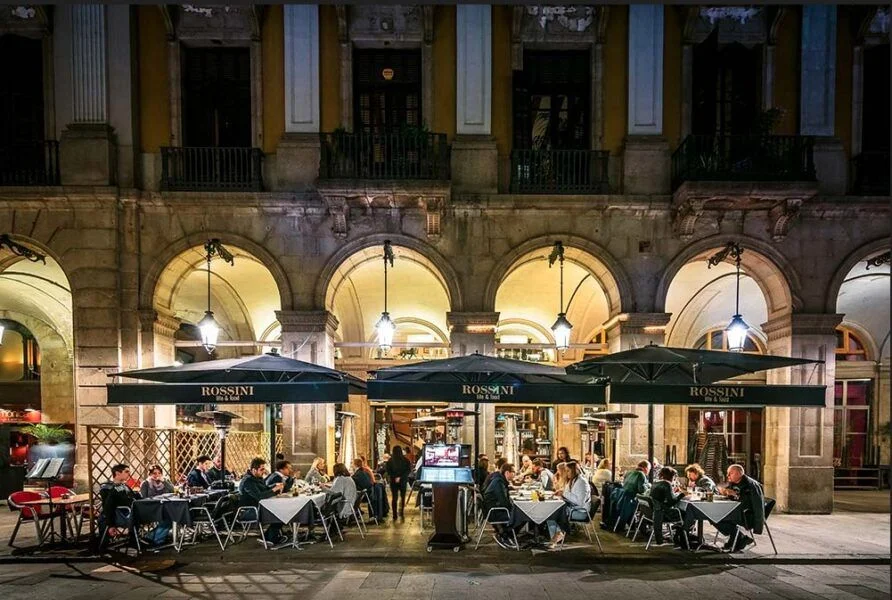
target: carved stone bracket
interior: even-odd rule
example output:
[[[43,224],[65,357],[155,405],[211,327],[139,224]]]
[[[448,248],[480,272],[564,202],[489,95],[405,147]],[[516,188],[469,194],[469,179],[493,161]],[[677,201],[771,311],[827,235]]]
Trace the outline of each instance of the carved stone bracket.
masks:
[[[348,232],[348,226],[349,206],[345,197],[334,197],[326,196],[325,199],[333,220],[332,229],[334,236],[339,239],[345,239]]]
[[[793,220],[798,214],[803,201],[801,198],[787,198],[776,205],[769,210],[770,227],[769,231],[774,241],[779,242],[785,238],[788,232]]]
[[[677,235],[684,241],[689,241],[693,235],[697,220],[701,216],[706,200],[705,198],[688,198],[674,210],[673,228]]]
[[[451,333],[485,333],[494,334],[500,316],[500,312],[448,312],[446,316],[447,322]]]
[[[52,30],[52,6],[28,5],[0,5],[0,34],[9,33],[30,38],[39,39],[50,35]]]
[[[181,324],[181,320],[173,316],[173,314],[160,311],[153,309],[143,309],[138,311],[138,315],[141,330],[145,332],[152,331],[155,335],[173,339]]]
[[[424,207],[426,216],[426,233],[429,239],[435,240],[440,238],[441,233],[441,218],[443,210],[444,202],[443,198],[439,197],[424,197],[420,200]]]
[[[562,44],[578,45],[582,43],[603,43],[608,15],[607,6],[577,5],[527,5],[513,7],[511,39],[512,49],[512,70],[523,70],[523,48],[525,43],[544,44],[558,46]]]

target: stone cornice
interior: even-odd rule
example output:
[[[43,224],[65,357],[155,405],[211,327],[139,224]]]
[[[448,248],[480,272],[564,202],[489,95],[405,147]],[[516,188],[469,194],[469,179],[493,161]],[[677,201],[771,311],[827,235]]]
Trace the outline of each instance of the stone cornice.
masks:
[[[671,313],[622,313],[608,320],[604,325],[604,329],[609,332],[614,331],[614,335],[621,334],[650,334],[659,333],[664,330],[671,317]],[[615,331],[617,327],[620,331]]]
[[[761,325],[762,330],[770,341],[791,336],[818,335],[823,336],[835,336],[836,327],[842,322],[844,315],[829,313],[795,313],[776,317]]]
[[[483,333],[494,334],[497,323],[498,324],[500,312],[448,312],[446,316],[448,325],[451,333]]]
[[[148,331],[150,327],[155,335],[173,338],[179,329],[182,321],[171,314],[153,309],[141,309],[138,313],[140,323],[142,331]]]
[[[276,317],[281,326],[283,333],[326,333],[333,336],[339,325],[338,319],[330,312],[323,310],[316,311],[276,311]]]

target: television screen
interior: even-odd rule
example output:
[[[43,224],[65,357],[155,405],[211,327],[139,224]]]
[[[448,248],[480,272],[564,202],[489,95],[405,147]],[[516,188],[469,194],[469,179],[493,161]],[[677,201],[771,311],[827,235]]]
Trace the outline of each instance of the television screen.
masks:
[[[460,463],[461,445],[424,445],[423,467],[459,467]]]

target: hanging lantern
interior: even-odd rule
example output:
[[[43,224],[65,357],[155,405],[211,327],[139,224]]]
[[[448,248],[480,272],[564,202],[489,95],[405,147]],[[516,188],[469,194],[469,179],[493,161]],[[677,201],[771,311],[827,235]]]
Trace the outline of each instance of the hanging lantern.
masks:
[[[568,349],[570,345],[570,338],[572,326],[566,317],[566,313],[560,312],[557,319],[551,328],[554,336],[556,348],[560,351],[564,351]]]
[[[734,352],[743,352],[749,327],[739,314],[735,314],[732,318],[728,326],[725,330],[728,342],[728,350]]]
[[[384,311],[375,326],[377,331],[379,348],[384,352],[389,352],[392,346],[395,330],[395,325],[391,319],[388,312]]]
[[[200,331],[202,344],[208,353],[213,353],[216,347],[219,335],[219,326],[214,318],[212,310],[207,310],[203,319],[197,324]]]

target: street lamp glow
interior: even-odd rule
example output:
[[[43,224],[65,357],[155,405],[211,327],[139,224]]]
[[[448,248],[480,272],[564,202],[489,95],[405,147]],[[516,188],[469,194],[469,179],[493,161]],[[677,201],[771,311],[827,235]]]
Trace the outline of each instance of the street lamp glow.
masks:
[[[384,352],[389,352],[392,346],[395,330],[395,325],[391,319],[388,312],[384,311],[376,324],[376,328],[378,336],[378,344],[380,349]]]
[[[565,313],[561,312],[552,327],[556,348],[561,351],[566,351],[570,345],[570,338],[572,327],[571,323],[567,319]]]
[[[749,327],[739,314],[735,314],[732,318],[728,326],[725,331],[728,339],[728,350],[734,352],[742,352],[744,348],[745,343]]]
[[[219,334],[219,327],[213,316],[213,311],[207,310],[204,317],[197,325],[200,331],[202,344],[208,353],[212,353],[216,347]]]
[[[2,340],[5,327],[4,326],[1,322],[0,325],[0,345],[2,345]]]

